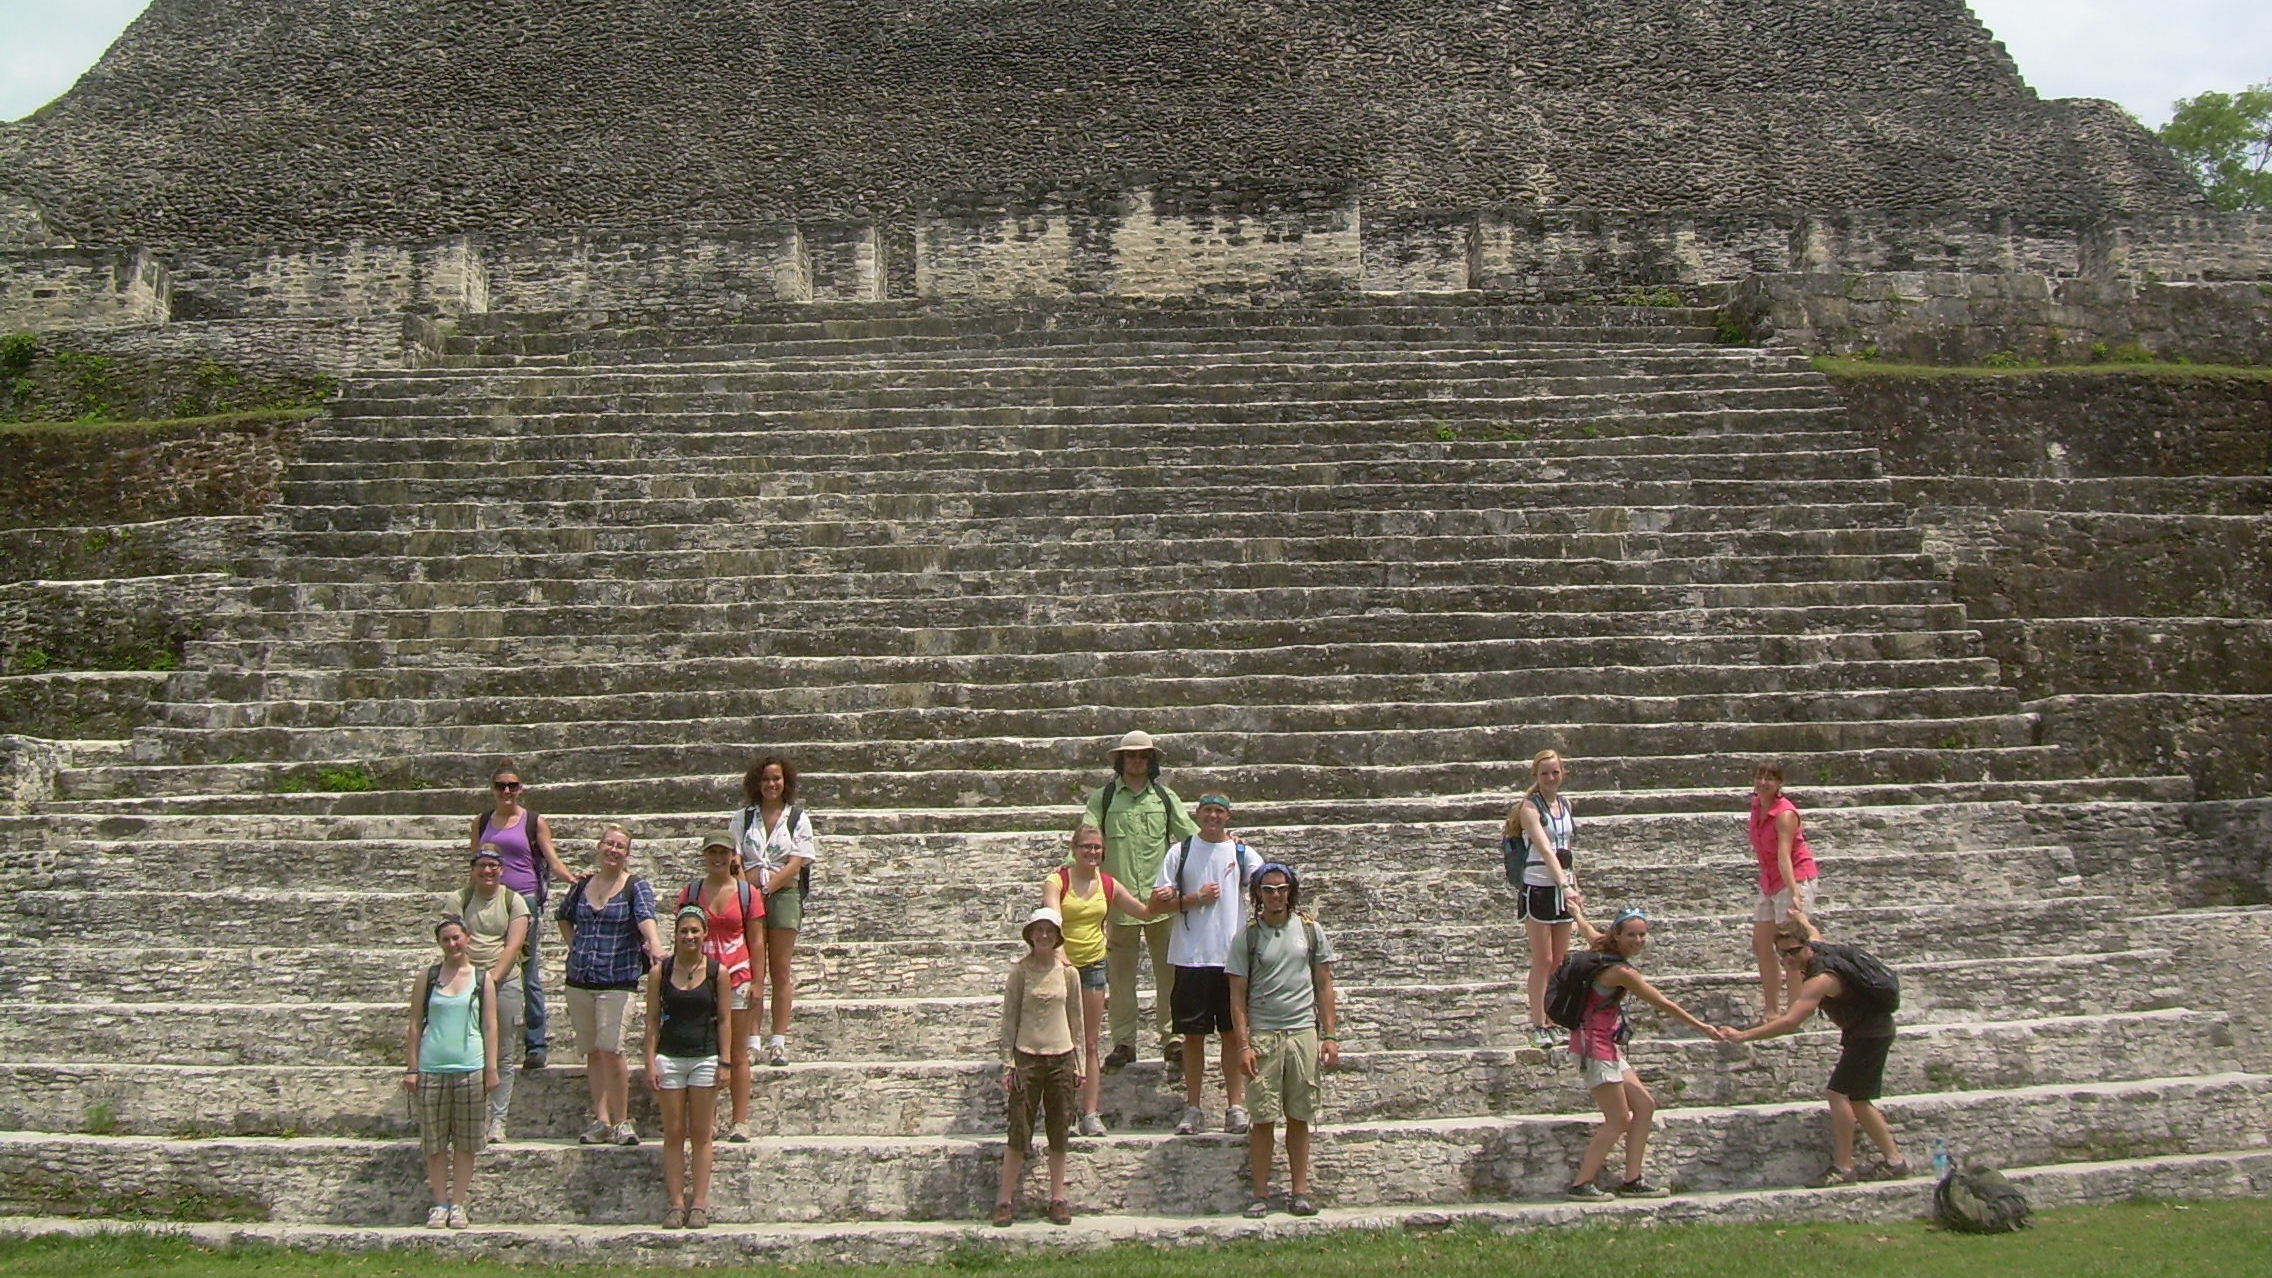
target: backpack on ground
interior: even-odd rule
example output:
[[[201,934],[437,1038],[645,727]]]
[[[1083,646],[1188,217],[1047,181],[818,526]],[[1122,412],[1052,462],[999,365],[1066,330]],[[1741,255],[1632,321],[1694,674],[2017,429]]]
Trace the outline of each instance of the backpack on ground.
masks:
[[[1827,971],[1839,979],[1842,996],[1866,1011],[1891,1015],[1900,1009],[1900,987],[1898,977],[1875,956],[1855,947],[1816,941],[1813,946],[1814,959],[1809,971]]]
[[[1575,1032],[1582,1027],[1588,996],[1594,982],[1610,965],[1626,963],[1626,958],[1589,949],[1571,953],[1550,979],[1545,1001],[1548,1017],[1554,1024]],[[1613,1000],[1621,1000],[1624,991],[1620,989],[1611,996]]]
[[[798,890],[802,899],[808,901],[811,895],[810,878],[810,859],[799,868]],[[792,806],[786,811],[783,828],[793,836],[796,826],[804,818],[804,809],[800,806]],[[763,828],[758,824],[758,809],[754,805],[743,809],[744,837],[749,831],[755,829],[764,834]]]
[[[1935,1188],[1935,1215],[1944,1228],[1967,1233],[2007,1233],[2030,1227],[2031,1208],[2022,1191],[1999,1172],[1974,1163],[1948,1172]]]

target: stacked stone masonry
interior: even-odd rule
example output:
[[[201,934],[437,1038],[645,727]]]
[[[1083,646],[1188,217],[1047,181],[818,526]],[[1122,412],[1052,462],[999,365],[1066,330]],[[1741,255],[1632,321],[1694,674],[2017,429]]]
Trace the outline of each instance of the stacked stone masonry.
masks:
[[[1667,991],[1715,1019],[1748,1015],[1751,872],[1740,817],[1752,757],[1784,758],[1823,865],[1821,917],[1898,965],[1908,994],[1886,1110],[1913,1155],[1943,1136],[1962,1153],[2017,1167],[2047,1201],[2101,1201],[2143,1185],[2214,1194],[2262,1192],[2272,1033],[2259,1000],[2211,997],[2190,948],[2209,935],[2241,972],[2264,966],[2264,912],[2190,913],[2238,821],[2196,831],[2193,781],[2175,770],[2100,776],[2097,758],[2052,741],[2007,683],[1866,437],[1798,351],[1716,345],[1710,311],[1432,300],[1272,307],[759,308],[732,321],[618,314],[599,326],[490,314],[427,333],[427,367],[359,376],[307,431],[259,530],[211,585],[216,617],[121,740],[11,745],[32,812],[0,819],[1,945],[37,961],[0,965],[0,1209],[116,1216],[171,1203],[353,1247],[403,1240],[423,1211],[405,1113],[391,1088],[403,996],[492,757],[516,756],[573,861],[611,819],[630,823],[642,872],[676,882],[761,747],[794,753],[826,847],[806,933],[794,1065],[759,1078],[755,1144],[721,1149],[716,1238],[674,1257],[935,1257],[988,1205],[1002,1113],[985,1061],[1013,933],[1121,730],[1162,733],[1178,786],[1229,790],[1251,841],[1302,866],[1342,947],[1348,1069],[1333,1078],[1319,1160],[1328,1223],[1540,1222],[1593,1122],[1585,1096],[1521,1038],[1521,939],[1497,865],[1496,825],[1533,749],[1572,754],[1584,881],[1597,904],[1649,907]],[[1921,1212],[1923,1182],[1810,1195],[1786,1190],[1820,1168],[1829,1033],[1727,1048],[1643,1015],[1633,1058],[1666,1104],[1651,1169],[1692,1195],[1670,1210],[1738,1218]],[[577,1147],[582,1080],[569,1050],[516,1097],[512,1142],[484,1156],[475,1211],[510,1254],[649,1255],[661,1202],[654,1150]],[[1107,1080],[1109,1138],[1079,1144],[1072,1177],[1082,1240],[1209,1230],[1243,1199],[1236,1140],[1165,1135],[1176,1104],[1149,1062]],[[18,540],[71,572],[203,565],[186,530],[169,559],[26,532]],[[131,957],[83,938],[122,903],[158,931]],[[351,765],[377,788],[326,794],[314,782]]]

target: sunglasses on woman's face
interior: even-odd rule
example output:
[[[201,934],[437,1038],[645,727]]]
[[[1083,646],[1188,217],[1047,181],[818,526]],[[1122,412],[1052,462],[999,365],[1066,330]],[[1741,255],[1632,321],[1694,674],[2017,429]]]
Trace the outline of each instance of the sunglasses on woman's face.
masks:
[[[516,781],[512,782],[493,782],[493,790],[500,792],[517,792],[523,789],[522,783]]]

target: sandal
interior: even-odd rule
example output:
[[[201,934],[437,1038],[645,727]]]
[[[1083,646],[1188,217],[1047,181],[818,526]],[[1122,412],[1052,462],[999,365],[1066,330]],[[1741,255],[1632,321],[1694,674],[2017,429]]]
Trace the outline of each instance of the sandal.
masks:
[[[688,1213],[683,1207],[673,1206],[667,1210],[662,1219],[660,1228],[667,1230],[673,1230],[685,1227]]]
[[[1072,1217],[1067,1199],[1051,1199],[1048,1208],[1047,1216],[1051,1223],[1058,1226],[1066,1226],[1070,1224]]]
[[[696,1206],[688,1209],[685,1221],[685,1228],[692,1230],[706,1229],[710,1222],[706,1207]]]

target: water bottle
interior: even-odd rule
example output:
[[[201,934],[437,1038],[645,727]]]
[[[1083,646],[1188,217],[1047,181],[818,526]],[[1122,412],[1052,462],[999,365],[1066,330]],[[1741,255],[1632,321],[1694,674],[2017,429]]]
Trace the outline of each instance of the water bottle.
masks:
[[[1934,1176],[1938,1179],[1945,1178],[1950,1171],[1950,1157],[1946,1139],[1937,1137],[1934,1142],[1932,1160]]]

